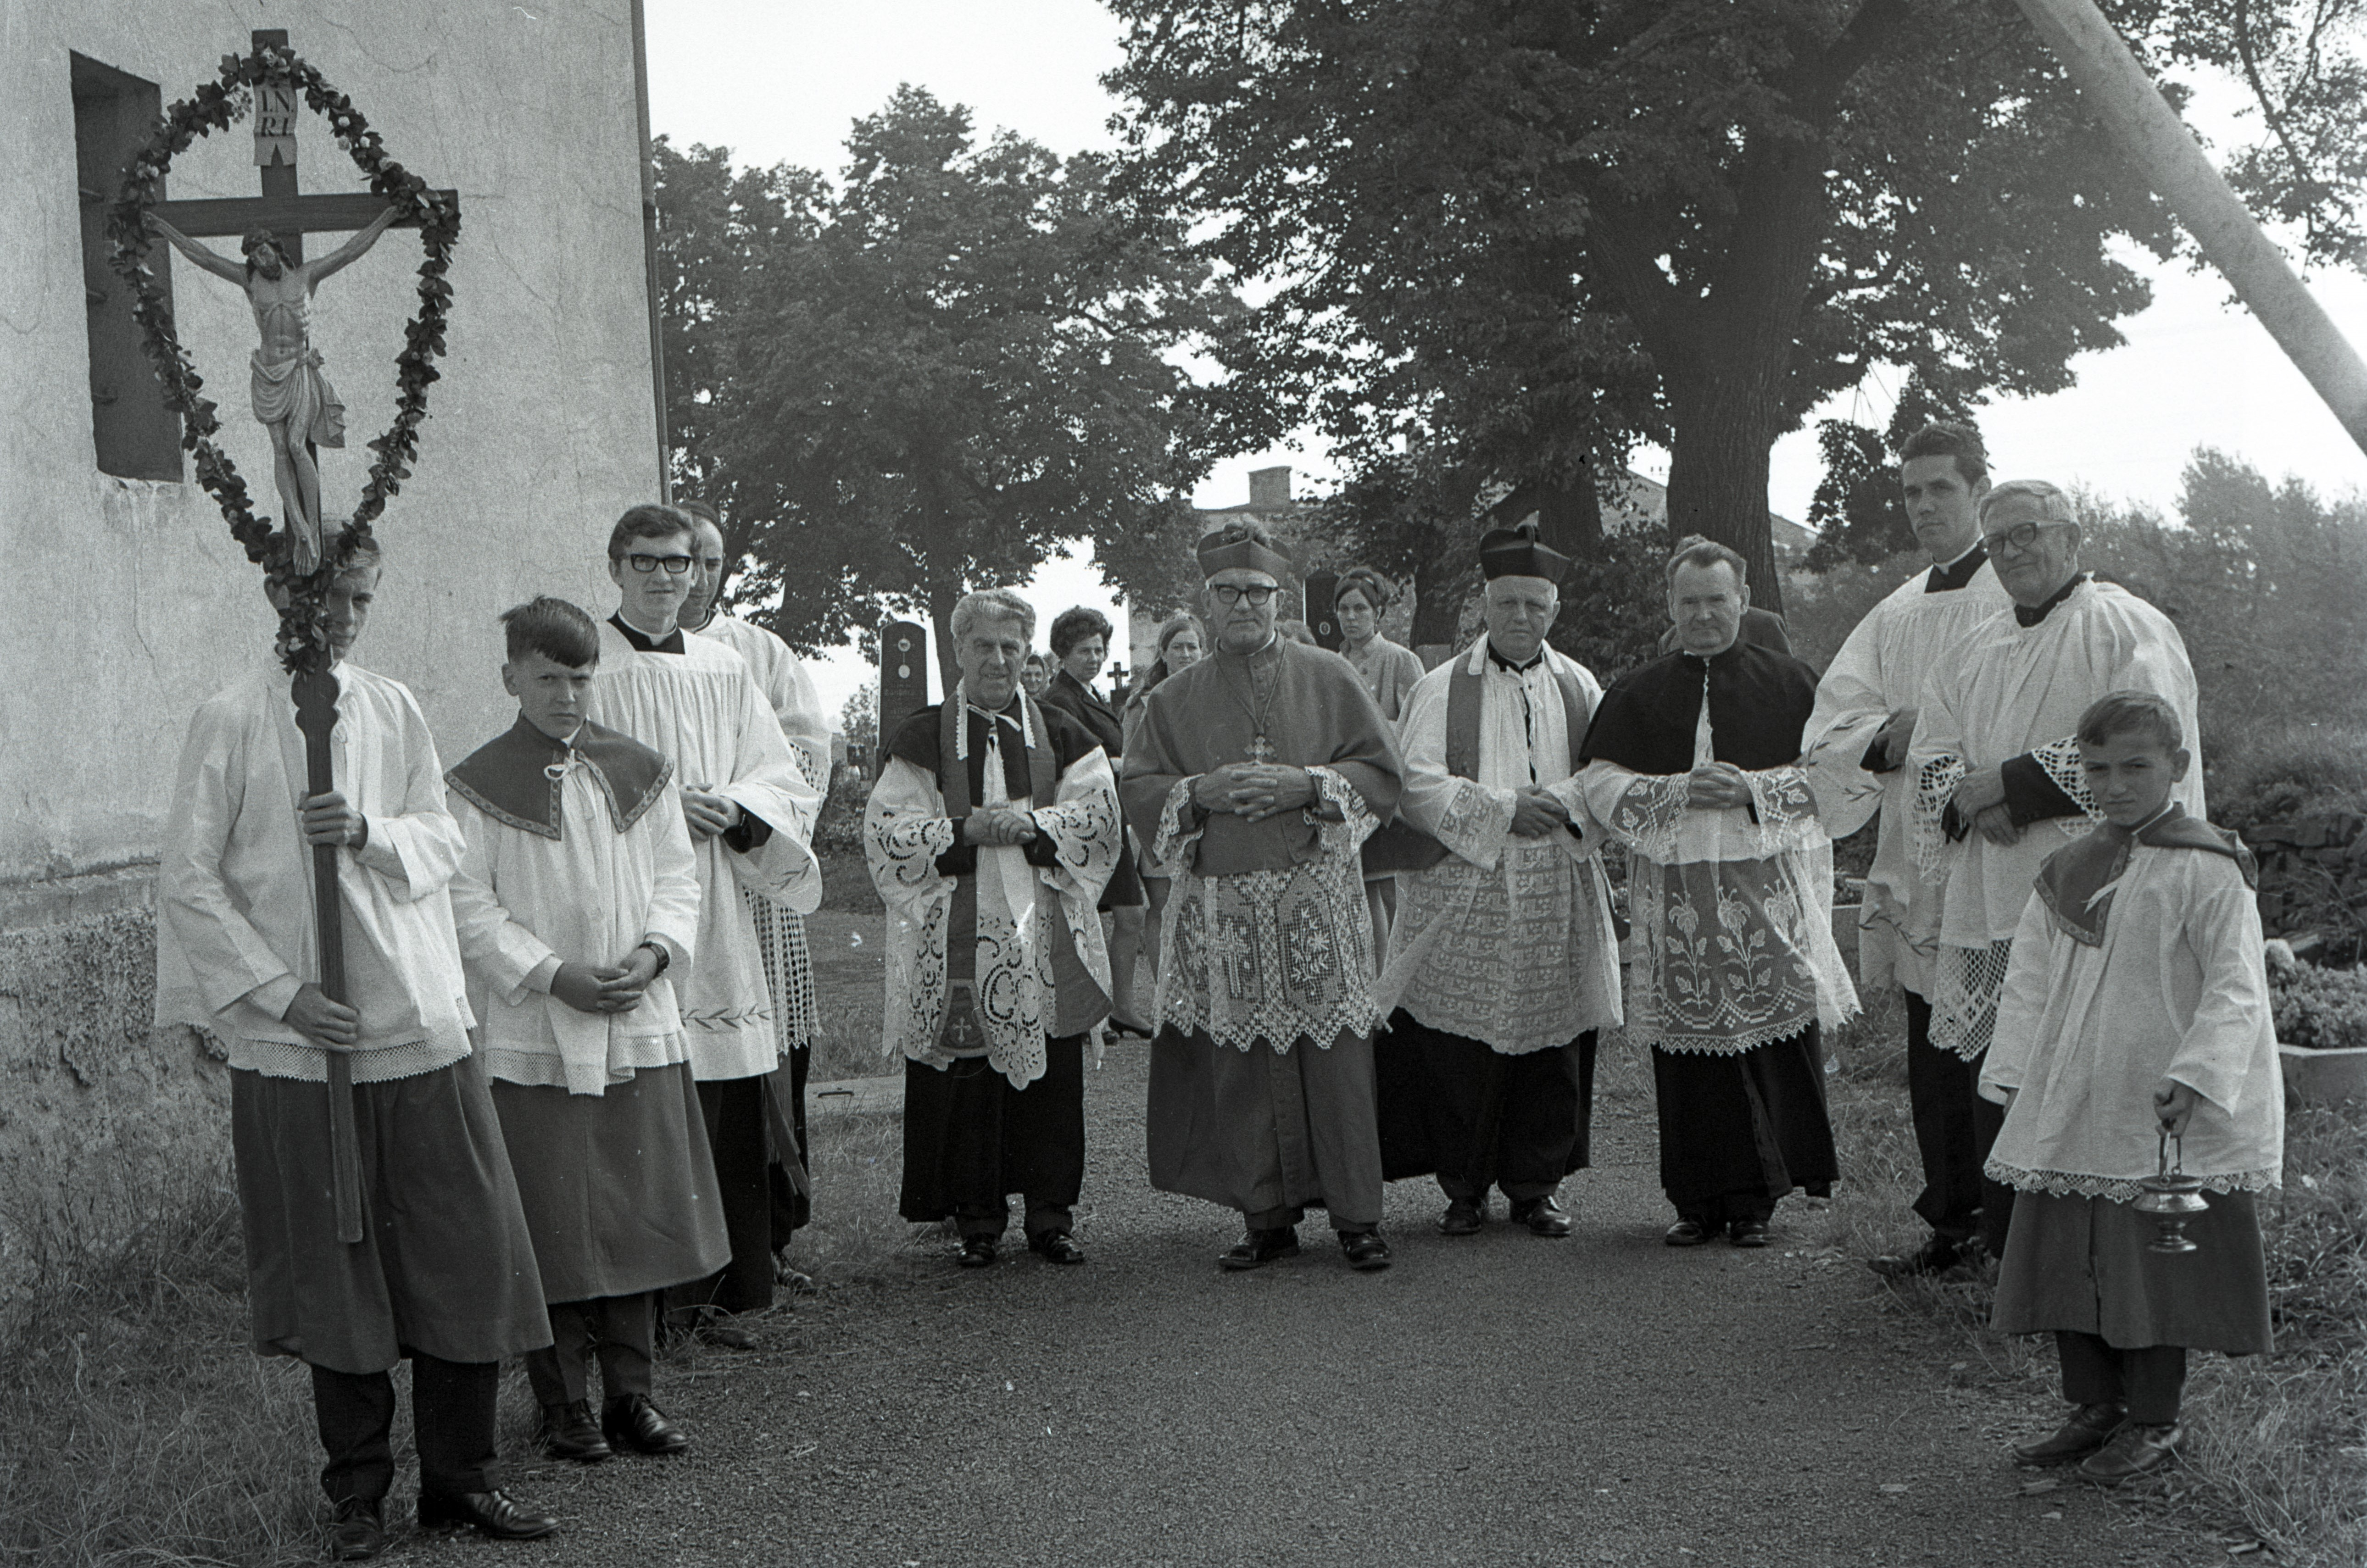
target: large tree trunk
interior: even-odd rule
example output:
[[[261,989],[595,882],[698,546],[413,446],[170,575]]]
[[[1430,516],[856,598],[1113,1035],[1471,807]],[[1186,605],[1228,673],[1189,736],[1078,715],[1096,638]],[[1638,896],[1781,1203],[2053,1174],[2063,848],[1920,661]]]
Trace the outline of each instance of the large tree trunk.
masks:
[[[1666,515],[1671,541],[1698,534],[1734,549],[1745,558],[1751,603],[1779,615],[1783,613],[1782,583],[1773,551],[1768,505],[1770,452],[1779,419],[1772,392],[1761,390],[1750,368],[1738,365],[1693,384],[1670,383],[1673,434]],[[1761,367],[1769,377],[1780,377],[1784,368],[1782,360]]]

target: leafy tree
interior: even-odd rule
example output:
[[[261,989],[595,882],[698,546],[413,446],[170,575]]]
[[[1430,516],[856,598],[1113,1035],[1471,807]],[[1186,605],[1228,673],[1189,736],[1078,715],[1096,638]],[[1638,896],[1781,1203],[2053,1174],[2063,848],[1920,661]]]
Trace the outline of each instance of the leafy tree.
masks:
[[[1912,434],[1938,419],[1977,425],[1967,410],[1941,404],[1919,381],[1910,378],[1899,396],[1886,430],[1881,433],[1849,420],[1829,419],[1819,422],[1818,435],[1825,471],[1809,506],[1808,524],[1818,535],[1802,561],[1807,571],[1823,573],[1847,562],[1871,567],[1920,547],[1906,514],[1897,463],[1892,456]]]
[[[2007,0],[1111,0],[1130,30],[1111,85],[1131,99],[1129,187],[1145,206],[1176,205],[1199,224],[1206,254],[1276,288],[1221,355],[1285,409],[1306,408],[1351,460],[1434,445],[1506,481],[1570,484],[1577,461],[1644,437],[1670,447],[1669,524],[1739,547],[1772,599],[1778,585],[1765,516],[1769,446],[1877,363],[1910,369],[1945,404],[2062,389],[2072,355],[2119,343],[2112,321],[2147,303],[2146,284],[2109,249],[2124,235],[2166,256],[2174,241],[2165,212],[2122,167],[2038,39]],[[2199,0],[2119,0],[2115,18],[2158,56],[2233,66],[2236,39]],[[2360,138],[2331,104],[2302,94],[2279,107],[2347,169]],[[1285,417],[1240,391],[1221,414],[1248,429]],[[2305,17],[2301,0],[2254,6]],[[2297,34],[2279,59],[2307,55]]]
[[[1021,582],[1066,539],[1087,536],[1119,586],[1154,564],[1146,539],[1173,545],[1178,502],[1208,463],[1211,421],[1173,350],[1220,330],[1232,305],[1173,221],[1122,208],[1108,197],[1108,162],[1087,154],[1066,160],[1007,133],[979,145],[968,112],[907,85],[849,137],[849,164],[834,190],[785,169],[755,182],[697,169],[680,186],[713,214],[720,184],[731,219],[704,222],[716,268],[733,278],[685,295],[715,309],[685,323],[686,341],[705,331],[712,404],[685,429],[683,467],[727,493],[751,561],[741,597],[781,595],[775,628],[798,647],[832,644],[891,611],[924,614],[934,626],[941,671],[951,686],[950,609],[969,587]]]

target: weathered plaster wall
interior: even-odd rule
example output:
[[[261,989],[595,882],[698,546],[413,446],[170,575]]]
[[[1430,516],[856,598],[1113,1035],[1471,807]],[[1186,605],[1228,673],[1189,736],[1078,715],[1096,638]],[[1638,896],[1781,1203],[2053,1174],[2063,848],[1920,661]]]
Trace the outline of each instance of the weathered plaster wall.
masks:
[[[527,6],[454,5],[447,0],[81,0],[0,7],[0,553],[12,589],[0,610],[0,1227],[69,1207],[118,1156],[221,1134],[222,1077],[185,1031],[149,1031],[153,933],[149,881],[180,739],[194,705],[243,671],[268,664],[273,617],[210,497],[194,483],[125,481],[97,471],[92,434],[69,50],[159,85],[165,104],[188,94],[257,28],[286,27],[295,48],[354,99],[397,159],[463,200],[451,323],[413,477],[377,526],[390,568],[357,661],[400,678],[416,692],[448,761],[505,726],[496,612],[537,592],[559,592],[602,612],[614,601],[600,559],[614,516],[657,488],[629,9],[553,0]],[[349,513],[393,404],[392,360],[413,302],[416,234],[394,231],[365,260],[324,283],[316,306],[315,340],[348,413],[347,447],[322,454],[328,512]],[[277,513],[266,436],[248,413],[247,361],[255,329],[238,292],[176,258],[171,264],[181,334],[223,413],[222,441],[263,511]],[[176,160],[173,197],[256,195],[250,128],[238,123]],[[300,124],[300,177],[306,191],[360,190],[363,183],[316,116]],[[23,1245],[0,1229],[0,1289]],[[323,255],[341,237],[311,236],[307,254]]]

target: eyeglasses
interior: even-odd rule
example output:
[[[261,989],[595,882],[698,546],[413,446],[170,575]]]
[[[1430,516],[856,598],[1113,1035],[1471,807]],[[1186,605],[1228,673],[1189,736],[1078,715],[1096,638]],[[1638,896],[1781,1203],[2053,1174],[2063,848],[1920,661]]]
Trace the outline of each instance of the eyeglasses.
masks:
[[[662,557],[641,553],[630,553],[626,558],[632,570],[639,573],[649,574],[662,566],[669,575],[679,576],[688,572],[696,562],[689,555],[672,555]]]
[[[1983,534],[1983,542],[1992,552],[2002,545],[2009,545],[2016,550],[2027,550],[2033,545],[2044,529],[2068,525],[2061,520],[2046,520],[2022,523],[2006,530]]]
[[[1278,589],[1271,584],[1237,585],[1233,584],[1209,584],[1209,590],[1219,602],[1228,606],[1232,606],[1245,599],[1253,607],[1262,607],[1268,604]]]

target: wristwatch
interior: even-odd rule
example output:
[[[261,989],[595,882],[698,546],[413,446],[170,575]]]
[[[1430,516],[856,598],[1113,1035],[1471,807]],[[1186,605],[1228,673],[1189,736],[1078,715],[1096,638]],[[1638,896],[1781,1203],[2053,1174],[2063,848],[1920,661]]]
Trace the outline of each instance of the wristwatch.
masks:
[[[670,952],[666,946],[656,941],[645,941],[637,947],[650,950],[656,954],[657,963],[651,977],[653,979],[665,974],[670,964]]]

